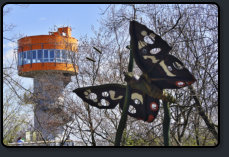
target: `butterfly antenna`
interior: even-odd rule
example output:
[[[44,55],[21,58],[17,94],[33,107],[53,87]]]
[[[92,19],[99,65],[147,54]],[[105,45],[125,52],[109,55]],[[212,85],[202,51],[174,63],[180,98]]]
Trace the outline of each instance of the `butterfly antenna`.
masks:
[[[100,50],[93,46],[93,49],[97,51],[98,53],[102,54],[102,52]]]
[[[97,62],[95,60],[88,57],[85,58],[88,60],[93,62]]]

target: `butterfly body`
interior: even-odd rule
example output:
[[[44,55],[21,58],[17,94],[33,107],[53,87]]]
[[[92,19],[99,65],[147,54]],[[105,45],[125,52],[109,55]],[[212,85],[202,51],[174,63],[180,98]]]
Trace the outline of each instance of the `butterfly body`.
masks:
[[[152,84],[152,82],[147,76],[147,75],[142,74],[139,79],[136,79],[133,75],[132,73],[125,73],[125,80],[130,86],[132,88],[143,92],[143,93],[155,98],[160,99],[162,98],[163,90],[162,90],[159,88],[154,84]]]

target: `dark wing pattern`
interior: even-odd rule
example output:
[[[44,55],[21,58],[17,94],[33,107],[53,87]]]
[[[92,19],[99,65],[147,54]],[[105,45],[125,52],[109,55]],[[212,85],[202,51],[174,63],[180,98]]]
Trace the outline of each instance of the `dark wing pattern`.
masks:
[[[73,91],[74,92],[85,102],[100,109],[111,109],[115,108],[118,104],[120,105],[121,109],[123,108],[126,86],[118,84],[104,84],[106,85],[93,86],[81,88],[79,88]],[[129,108],[128,115],[132,117],[146,121],[151,122],[155,119],[158,113],[159,109],[159,100],[144,94],[141,91],[133,89],[131,91],[130,107]]]
[[[116,84],[105,84],[103,85],[96,86],[92,86],[81,88],[76,89],[72,92],[74,92],[85,102],[91,105],[101,109],[112,109],[116,107],[119,103],[123,101],[125,93],[124,95],[123,91],[125,90],[125,86],[124,85]]]
[[[192,84],[195,80],[194,76],[190,73],[188,69],[186,69],[181,61],[175,57],[169,54],[171,47],[161,37],[145,26],[135,21],[130,21],[130,27],[131,45],[133,45],[132,50],[135,61],[138,66],[152,81],[152,82],[162,89],[168,88],[169,89],[180,88]]]

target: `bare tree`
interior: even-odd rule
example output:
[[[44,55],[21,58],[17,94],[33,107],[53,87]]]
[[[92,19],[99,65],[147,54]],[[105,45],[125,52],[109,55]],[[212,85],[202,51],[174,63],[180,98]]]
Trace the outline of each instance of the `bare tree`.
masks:
[[[64,103],[59,102],[59,105],[71,113],[74,120],[64,125],[64,136],[62,139],[62,144],[70,137],[77,141],[77,145],[93,146],[108,145],[114,145],[115,136],[122,111],[118,105],[115,109],[109,110],[100,110],[85,103],[71,92],[76,88],[84,87],[94,85],[99,85],[107,83],[116,83],[125,84],[123,73],[127,70],[129,55],[129,51],[126,47],[129,43],[129,22],[134,16],[137,20],[153,30],[169,43],[173,48],[170,53],[180,59],[189,70],[193,73],[197,80],[192,88],[184,88],[177,90],[165,90],[169,93],[177,100],[177,103],[170,104],[171,121],[170,126],[170,143],[174,146],[211,146],[217,144],[218,130],[218,13],[217,6],[210,4],[201,4],[197,5],[193,4],[135,4],[136,11],[134,13],[131,5],[115,5],[109,4],[102,14],[101,25],[98,30],[92,30],[95,35],[90,38],[85,36],[79,39],[80,43],[78,49],[78,53],[72,56],[72,62],[79,67],[79,73],[72,77],[72,82],[68,85],[63,94]],[[128,117],[127,125],[123,134],[122,145],[127,146],[131,145],[150,146],[163,146],[163,115],[164,111],[161,104],[161,108],[156,119],[153,123],[149,123],[141,121]],[[140,70],[135,64],[134,73],[138,76],[142,75]],[[93,47],[95,47],[103,53],[99,54]],[[96,62],[85,59],[88,57]],[[7,81],[6,74],[4,80]],[[8,82],[12,83],[14,81],[10,80]],[[13,91],[15,86],[11,86]],[[24,94],[18,94],[19,97]],[[21,89],[23,87],[17,86]]]
[[[171,104],[170,107],[172,116],[171,127],[171,133],[172,137],[171,141],[172,145],[212,145],[217,144],[218,102],[218,60],[217,56],[218,48],[218,22],[217,7],[213,5],[156,5],[136,5],[136,10],[137,20],[148,26],[165,39],[173,48],[171,53],[183,61],[186,66],[193,72],[198,81],[193,86],[195,93],[187,88],[176,90],[168,90],[177,100],[178,104]],[[107,9],[103,12],[106,16],[102,21],[103,29],[100,33],[105,35],[109,35],[113,42],[111,44],[108,39],[109,47],[105,48],[105,54],[111,48],[117,52],[112,55],[112,61],[115,66],[109,66],[115,69],[119,70],[119,79],[115,81],[110,77],[111,82],[122,82],[123,79],[121,75],[127,65],[128,54],[124,47],[128,44],[128,26],[129,22],[132,18],[131,5],[109,5]],[[157,119],[159,121],[147,125],[155,125],[158,130],[162,131],[162,110]],[[161,143],[161,132],[156,132],[159,137],[157,143],[159,146]],[[136,133],[130,133],[127,126],[126,132],[127,138]],[[137,67],[134,68],[137,75],[141,73]],[[198,101],[194,99],[196,94],[198,97]],[[119,60],[115,59],[117,53],[119,58]],[[128,122],[128,126],[131,128],[132,124]],[[135,122],[140,124],[141,126],[142,122]],[[143,136],[138,136],[140,140]],[[125,138],[123,143],[125,146]],[[200,103],[196,106],[199,101]]]

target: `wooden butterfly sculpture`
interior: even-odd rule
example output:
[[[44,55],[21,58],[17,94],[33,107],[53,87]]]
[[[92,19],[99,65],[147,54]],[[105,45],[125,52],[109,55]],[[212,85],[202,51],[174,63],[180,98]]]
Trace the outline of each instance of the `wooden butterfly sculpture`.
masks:
[[[152,122],[156,117],[158,113],[159,109],[159,99],[163,99],[163,89],[176,89],[190,85],[196,81],[193,75],[186,69],[181,61],[175,57],[169,54],[171,47],[161,37],[145,26],[135,21],[131,21],[129,30],[131,38],[131,50],[136,63],[143,73],[138,80],[134,77],[132,73],[125,73],[125,81],[130,85],[131,89],[130,100],[129,105],[133,110],[128,112],[129,116],[149,122]],[[105,84],[97,86],[92,86],[81,88],[76,89],[72,92],[74,92],[87,103],[100,109],[113,109],[119,104],[122,110],[124,102],[126,87],[125,85],[115,84]],[[156,49],[159,53],[153,53]]]

